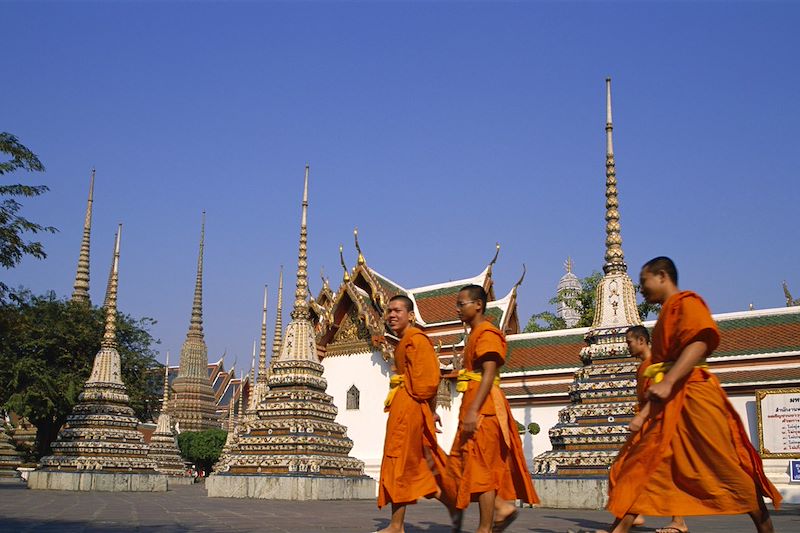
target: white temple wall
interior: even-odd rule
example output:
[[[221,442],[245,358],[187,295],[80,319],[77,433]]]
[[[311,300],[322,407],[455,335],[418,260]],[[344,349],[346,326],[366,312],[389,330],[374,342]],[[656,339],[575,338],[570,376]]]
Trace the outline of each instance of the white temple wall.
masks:
[[[333,401],[338,410],[336,421],[347,427],[347,435],[354,442],[350,455],[365,462],[365,473],[378,480],[383,449],[387,414],[383,410],[383,403],[388,390],[389,377],[391,373],[390,365],[385,361],[379,352],[354,354],[338,355],[325,357],[322,362],[325,369],[324,374],[328,384],[327,393],[333,396]],[[347,409],[347,392],[354,384],[359,392],[359,409]]]

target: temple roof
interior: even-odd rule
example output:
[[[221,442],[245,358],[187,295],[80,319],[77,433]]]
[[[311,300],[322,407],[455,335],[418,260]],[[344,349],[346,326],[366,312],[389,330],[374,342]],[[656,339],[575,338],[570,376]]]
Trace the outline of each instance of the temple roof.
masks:
[[[752,359],[756,356],[763,357],[773,355],[800,354],[800,308],[777,308],[762,310],[717,314],[713,315],[722,333],[720,345],[709,359],[720,362],[726,359]],[[581,364],[579,353],[585,345],[583,338],[589,328],[572,329],[508,335],[508,351],[506,363],[502,369],[504,373],[512,372],[578,368]],[[653,328],[655,320],[644,322],[645,327]]]

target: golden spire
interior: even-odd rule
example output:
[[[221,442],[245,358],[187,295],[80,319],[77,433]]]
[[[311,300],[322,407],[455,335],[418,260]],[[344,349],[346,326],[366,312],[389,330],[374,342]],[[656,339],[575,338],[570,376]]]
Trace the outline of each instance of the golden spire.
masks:
[[[109,348],[116,349],[117,345],[116,334],[117,295],[118,283],[118,272],[120,243],[122,224],[119,224],[115,242],[114,256],[110,286],[106,299],[105,314],[106,312],[105,329],[101,344],[101,348]]]
[[[163,391],[162,410],[166,410],[169,397],[169,382],[168,378],[169,372],[169,351],[167,351],[166,355],[165,370]]]
[[[572,272],[574,265],[573,261],[572,260],[569,256],[564,264],[565,269],[567,273],[572,273]]]
[[[339,246],[340,262],[343,269],[343,280],[345,283],[350,281],[350,275],[345,263],[343,256],[343,246],[341,245]]]
[[[275,324],[273,335],[272,356],[275,359],[280,352],[282,340],[282,333],[283,329],[282,324],[282,302],[283,280],[283,266],[281,265],[279,277],[279,282],[277,302]]]
[[[93,167],[91,175],[83,232],[76,274],[74,284],[74,289],[71,299],[77,302],[90,303],[89,291],[90,271],[90,241],[94,183],[95,179],[95,170]]]
[[[613,128],[611,98],[611,78],[606,78],[606,112],[607,116],[606,125],[607,153],[606,158],[606,245],[605,262],[603,269],[606,274],[616,272],[627,272],[627,267],[624,261],[624,254],[622,248],[621,228],[620,224],[619,205],[612,134]]]
[[[298,265],[294,307],[291,315],[293,319],[308,319],[309,315],[308,299],[307,262],[307,220],[308,198],[308,185],[309,165],[305,165],[305,171],[301,223],[298,257]]]
[[[196,280],[190,324],[187,337],[203,337],[202,310],[203,267],[204,239],[205,215],[205,210],[202,214],[201,231],[199,249],[197,268]]]
[[[264,296],[262,314],[261,334],[260,343],[259,359],[258,378],[259,382],[266,382],[267,378],[266,352],[267,334],[267,284],[264,287]]]
[[[103,307],[105,308],[108,304],[107,300],[110,293],[112,279],[113,275],[114,265],[113,266],[114,260],[114,255],[115,253],[112,249],[112,259],[107,282],[106,293],[104,300]],[[116,242],[117,237],[117,233],[115,232],[114,242]]]
[[[365,259],[359,244],[358,237],[358,231],[357,226],[354,230],[354,234],[355,246],[358,253],[357,264],[360,265],[365,265]]]

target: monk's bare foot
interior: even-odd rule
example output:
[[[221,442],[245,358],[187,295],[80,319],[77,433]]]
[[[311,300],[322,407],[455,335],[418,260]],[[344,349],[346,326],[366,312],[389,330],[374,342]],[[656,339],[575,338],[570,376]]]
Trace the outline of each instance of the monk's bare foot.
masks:
[[[637,515],[632,524],[634,527],[641,526],[645,524],[645,517],[642,515]]]
[[[380,530],[379,530],[374,533],[404,533],[404,528],[401,527],[399,528],[394,527],[390,524],[387,528]]]

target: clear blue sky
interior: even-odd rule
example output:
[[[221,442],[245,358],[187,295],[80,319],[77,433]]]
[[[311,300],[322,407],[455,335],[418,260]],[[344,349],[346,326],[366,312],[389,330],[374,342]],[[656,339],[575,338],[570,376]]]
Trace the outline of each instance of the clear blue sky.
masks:
[[[6,283],[70,295],[78,253],[90,168],[97,166],[91,272],[93,302],[102,301],[116,222],[124,222],[119,303],[122,311],[159,320],[153,332],[176,359],[189,322],[201,210],[206,209],[205,331],[211,360],[226,352],[248,367],[252,342],[259,334],[262,284],[270,284],[270,332],[279,264],[288,265],[286,310],[291,306],[304,163],[311,164],[309,249],[312,291],[318,292],[320,267],[339,286],[338,245],[344,242],[349,264],[353,264],[352,227],[358,226],[368,264],[408,288],[476,275],[484,268],[498,240],[503,246],[496,270],[497,294],[505,294],[526,262],[529,274],[520,292],[521,317],[547,308],[567,256],[573,256],[579,276],[601,269],[604,249],[604,77],[613,76],[615,135],[624,252],[634,279],[643,261],[664,253],[678,261],[683,287],[700,291],[715,312],[783,306],[782,279],[799,294],[797,220],[800,191],[798,145],[800,118],[800,7],[787,3],[578,3],[133,3],[4,3],[0,130],[14,133],[40,156],[48,172],[24,178],[52,188],[45,196],[24,201],[24,215],[61,231],[44,238],[48,259],[28,260],[1,275]]]

